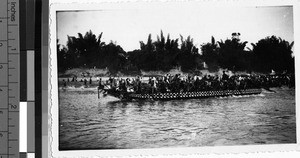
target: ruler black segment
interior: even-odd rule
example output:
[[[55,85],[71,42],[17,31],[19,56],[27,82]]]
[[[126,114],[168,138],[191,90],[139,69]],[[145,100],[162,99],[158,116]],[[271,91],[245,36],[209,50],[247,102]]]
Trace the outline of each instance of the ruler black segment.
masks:
[[[26,11],[26,15],[28,18],[26,20],[26,50],[34,50],[35,48],[35,18],[32,17],[35,17],[35,0],[27,0]]]
[[[42,59],[41,56],[41,41],[42,43],[41,34],[41,26],[42,18],[41,20],[42,10],[42,1],[40,0],[36,0],[35,7],[35,42],[34,40],[35,46],[35,157],[42,157],[42,99],[41,101],[42,95],[42,83],[41,64]]]
[[[20,101],[22,102],[26,102],[27,100],[27,56],[26,51],[21,51],[20,54]]]
[[[20,156],[18,157],[23,158],[27,158],[27,153],[25,152],[20,152]]]
[[[22,0],[20,2],[20,28],[19,27],[20,35],[20,51],[26,51],[26,1]]]

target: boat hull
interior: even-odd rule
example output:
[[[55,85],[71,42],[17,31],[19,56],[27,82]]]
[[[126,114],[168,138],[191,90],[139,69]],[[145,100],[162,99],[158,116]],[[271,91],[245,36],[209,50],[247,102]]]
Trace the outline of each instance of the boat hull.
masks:
[[[213,91],[206,91],[192,92],[188,92],[168,93],[170,92],[164,93],[158,93],[148,94],[150,93],[145,94],[133,93],[112,92],[108,91],[107,94],[121,99],[130,100],[134,99],[135,100],[167,100],[186,99],[198,99],[212,97],[217,97],[234,96],[251,95],[258,94],[259,94],[263,91],[260,89],[247,89],[243,90],[233,90]]]

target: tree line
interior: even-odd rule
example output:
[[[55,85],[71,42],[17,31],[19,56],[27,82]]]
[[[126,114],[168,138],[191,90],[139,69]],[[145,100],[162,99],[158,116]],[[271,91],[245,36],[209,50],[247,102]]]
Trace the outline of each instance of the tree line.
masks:
[[[211,41],[203,44],[199,48],[193,43],[193,39],[189,36],[186,38],[180,35],[180,38],[175,39],[171,39],[169,34],[166,36],[161,32],[154,41],[150,33],[146,42],[140,41],[140,48],[135,50],[126,52],[118,45],[112,41],[107,44],[101,40],[102,33],[97,36],[90,30],[83,35],[79,32],[77,37],[72,37],[68,36],[67,45],[63,46],[57,43],[58,72],[63,72],[69,69],[76,68],[107,68],[111,73],[122,72],[138,72],[142,70],[147,71],[168,71],[174,68],[180,68],[185,72],[194,72],[198,70],[207,69],[214,72],[220,68],[227,69],[234,71],[253,71],[266,73],[272,70],[279,72],[285,72],[294,73],[294,58],[292,49],[294,41],[290,43],[287,41],[275,36],[270,36],[260,40],[256,43],[251,43],[252,49],[246,47],[247,41],[240,41],[240,33],[232,33],[231,39],[216,41],[214,37],[211,37]]]

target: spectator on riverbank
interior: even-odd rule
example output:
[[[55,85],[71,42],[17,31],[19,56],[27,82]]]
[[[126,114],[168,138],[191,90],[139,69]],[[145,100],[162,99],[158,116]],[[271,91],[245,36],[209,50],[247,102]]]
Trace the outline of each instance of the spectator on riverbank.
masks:
[[[90,86],[92,83],[92,77],[90,77],[89,82]]]

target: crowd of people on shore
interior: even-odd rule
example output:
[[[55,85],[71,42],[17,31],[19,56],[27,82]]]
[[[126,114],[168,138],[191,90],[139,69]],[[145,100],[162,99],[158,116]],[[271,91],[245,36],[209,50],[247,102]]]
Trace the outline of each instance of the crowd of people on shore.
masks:
[[[143,80],[142,81],[142,77],[138,76],[134,78],[126,78],[126,79],[115,77],[110,77],[107,81],[103,82],[100,78],[99,83],[99,89],[104,89],[104,87],[113,90],[123,92],[148,93],[154,93],[177,92],[188,92],[201,91],[224,90],[237,90],[246,89],[263,88],[268,89],[272,87],[279,87],[283,86],[294,87],[295,85],[295,80],[294,75],[290,74],[272,75],[233,75],[229,76],[224,70],[222,75],[215,75],[193,76],[189,75],[185,76],[178,74],[174,75],[170,75],[150,77],[147,81]]]

